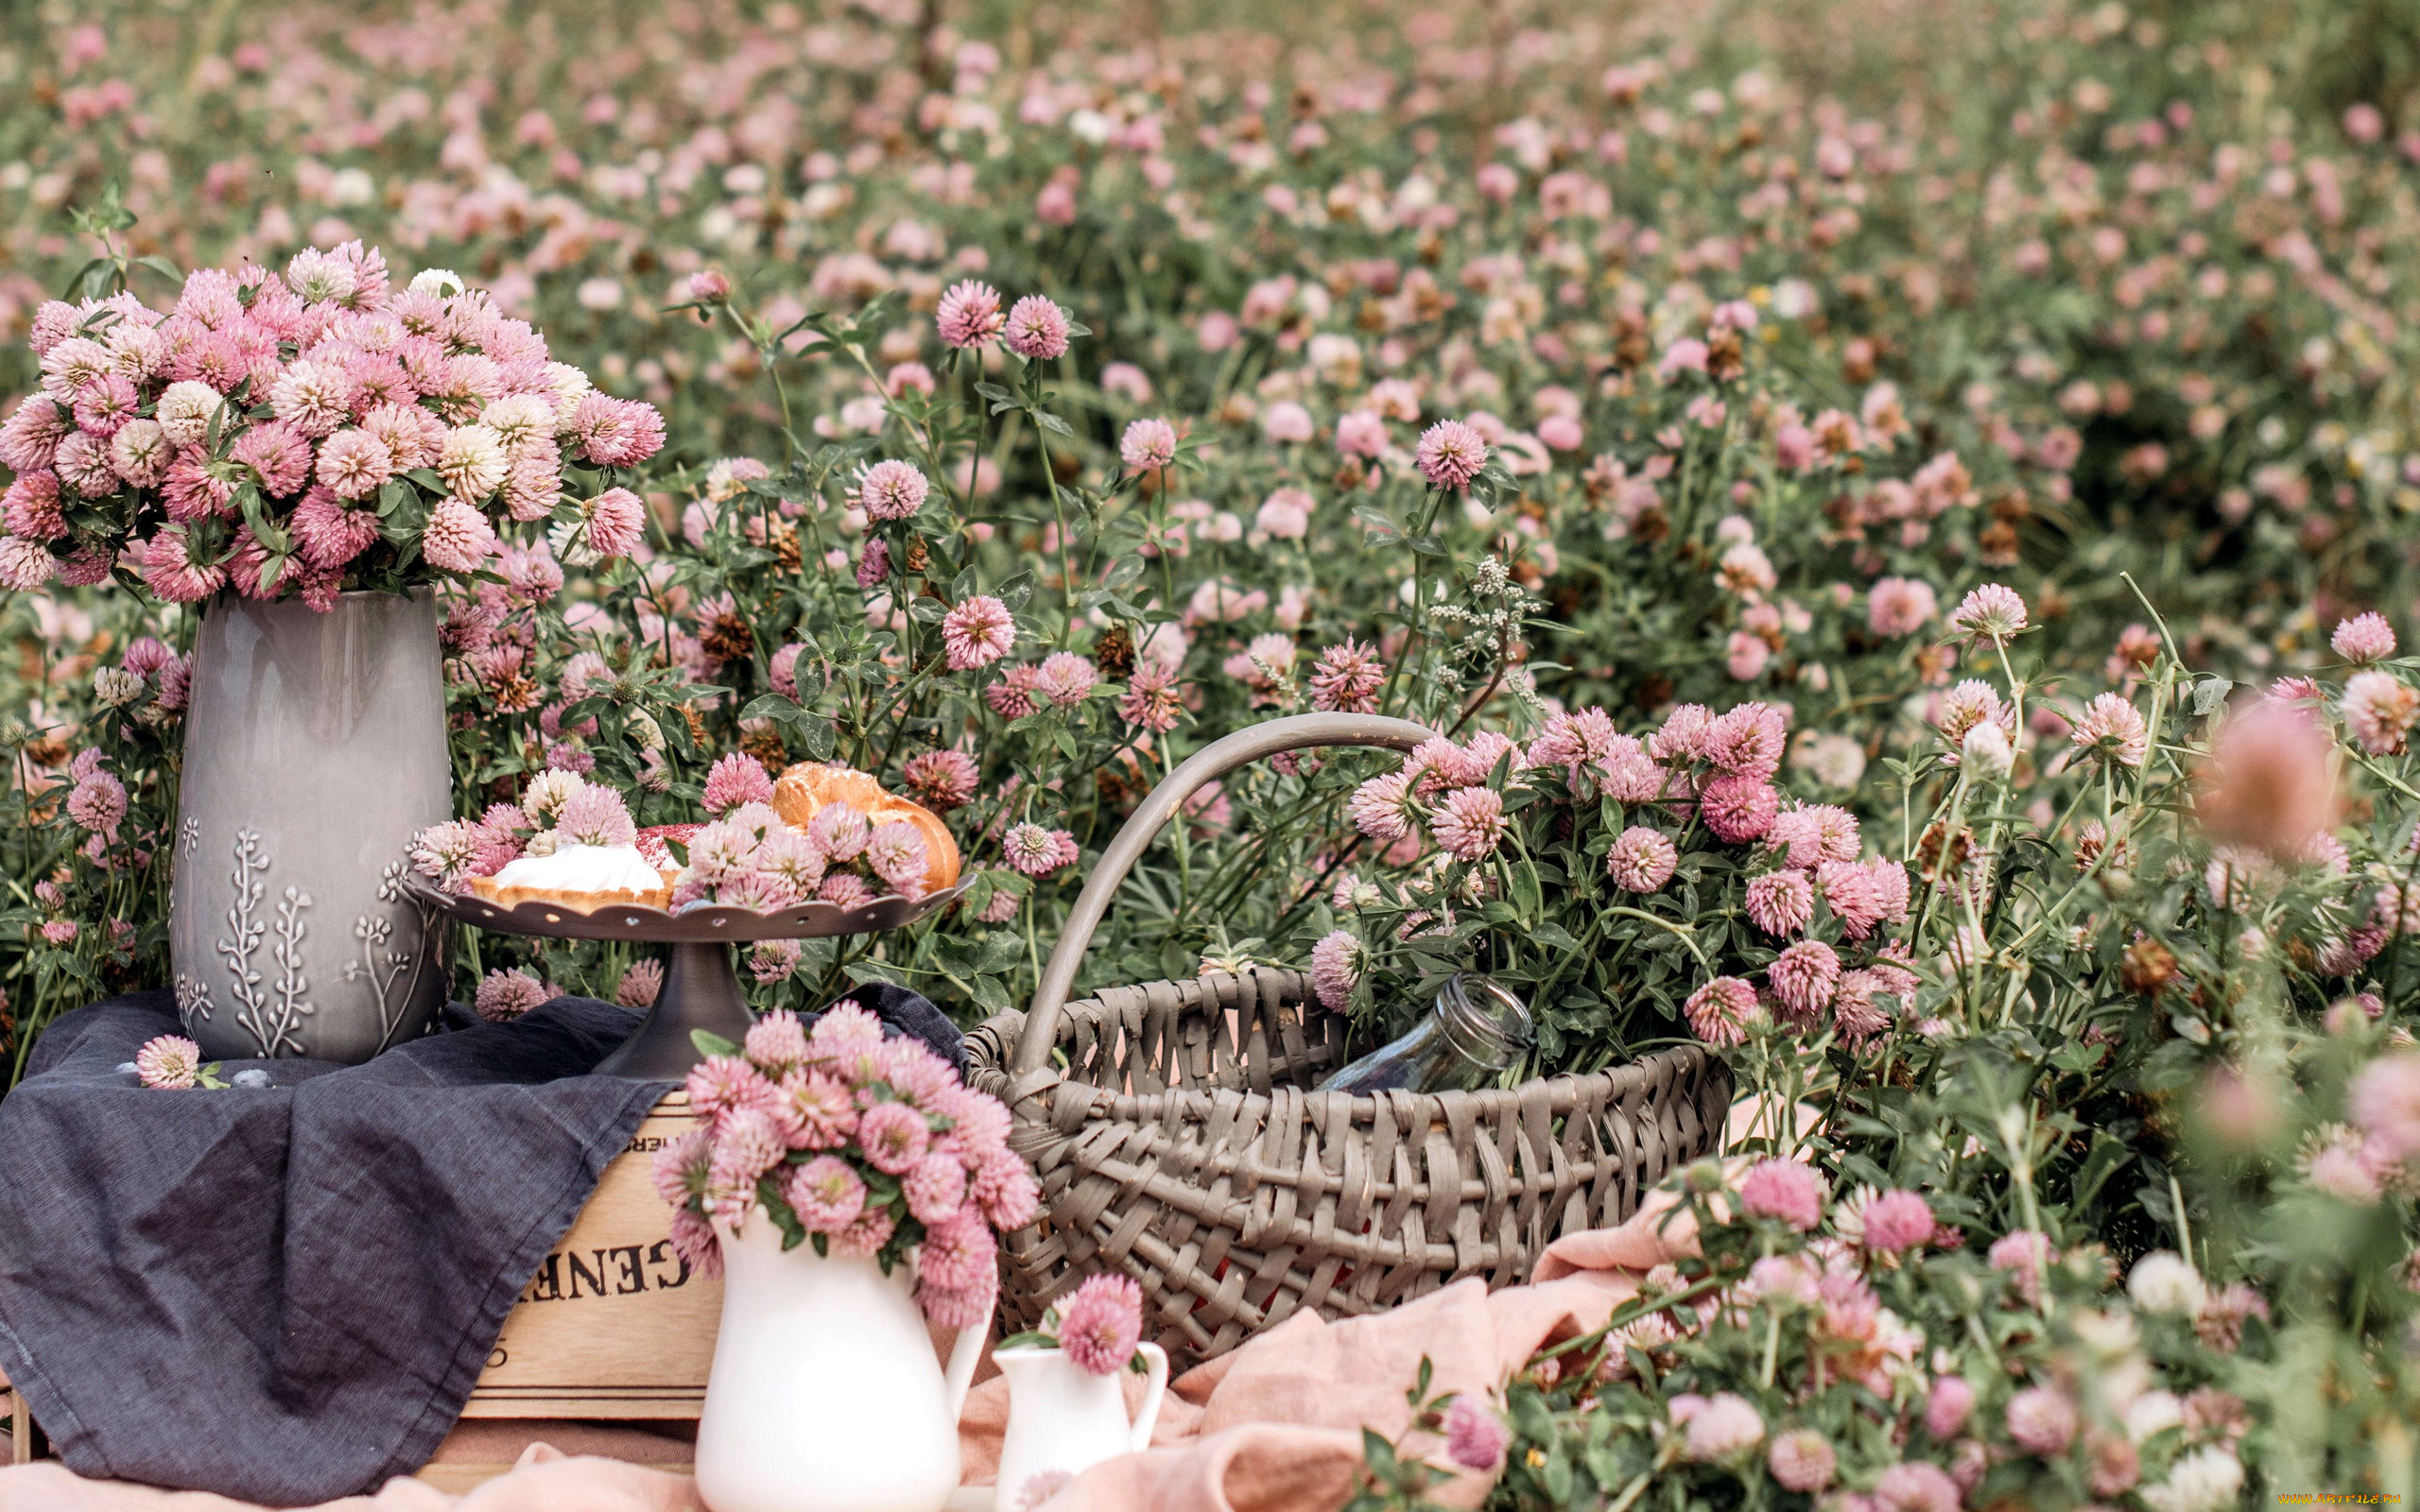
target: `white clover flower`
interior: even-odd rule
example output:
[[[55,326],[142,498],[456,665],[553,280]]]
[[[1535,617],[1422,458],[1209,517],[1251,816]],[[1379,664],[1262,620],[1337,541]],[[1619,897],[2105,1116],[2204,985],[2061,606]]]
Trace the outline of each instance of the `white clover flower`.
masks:
[[[199,446],[207,440],[212,421],[225,404],[221,394],[208,385],[192,379],[173,383],[161,394],[155,418],[172,441],[182,447]]]
[[[475,506],[493,496],[509,472],[510,459],[504,441],[494,430],[481,423],[457,427],[447,432],[440,447],[436,469],[456,498]]]
[[[1998,781],[2006,778],[2013,768],[2014,754],[2006,730],[1996,721],[1986,720],[1970,727],[1961,741],[1962,759],[1969,770],[1985,781]]]
[[[349,262],[321,252],[316,249],[304,249],[290,261],[285,280],[297,295],[309,303],[349,299],[358,287],[358,272]]]
[[[555,426],[558,435],[568,434],[575,429],[572,418],[579,402],[593,390],[593,386],[586,373],[578,368],[559,362],[548,362],[544,369],[549,389],[555,396]]]
[[[165,474],[173,458],[173,445],[157,421],[137,418],[125,423],[112,439],[109,452],[111,464],[122,479],[140,488],[155,487]]]
[[[1802,743],[1792,751],[1791,764],[1794,769],[1806,771],[1824,786],[1853,790],[1861,779],[1867,764],[1862,747],[1855,738],[1834,734],[1818,736]]]
[[[1786,319],[1801,319],[1813,313],[1818,308],[1820,301],[1812,285],[1801,279],[1791,278],[1780,281],[1773,288],[1773,311],[1779,317]]]
[[[706,498],[718,503],[726,501],[742,491],[744,485],[735,475],[736,458],[723,457],[710,465],[703,483],[703,492]]]
[[[145,684],[140,676],[120,667],[103,667],[95,673],[93,679],[94,694],[98,702],[108,708],[122,708],[142,695]]]
[[[1845,1197],[1836,1203],[1833,1213],[1835,1231],[1843,1242],[1852,1246],[1862,1246],[1865,1208],[1880,1194],[1877,1189],[1869,1183],[1858,1185]]]
[[[504,396],[486,404],[478,418],[478,423],[493,431],[510,454],[516,455],[533,438],[550,438],[554,432],[555,407],[544,399],[532,394],[517,393]]]
[[[2123,1416],[2125,1428],[2130,1438],[2137,1443],[2145,1442],[2160,1433],[2180,1426],[2185,1418],[2182,1401],[2174,1393],[2161,1388],[2143,1392],[2126,1406]]]
[[[2153,1314],[2181,1315],[2196,1313],[2206,1297],[2206,1289],[2192,1264],[2172,1251],[2159,1250],[2144,1255],[2134,1267],[2128,1281],[2128,1292],[2138,1307]]]
[[[587,784],[579,774],[557,768],[549,768],[530,780],[520,804],[524,812],[550,826],[564,804]]]
[[[327,436],[350,421],[353,382],[346,372],[333,363],[304,359],[292,364],[273,382],[269,397],[275,415],[314,439]]]
[[[2228,1449],[2211,1444],[2178,1456],[2165,1482],[2140,1490],[2141,1499],[2157,1512],[2218,1512],[2236,1503],[2244,1484],[2244,1469],[2239,1460]]]
[[[461,294],[466,286],[460,275],[449,269],[432,267],[422,270],[413,277],[408,285],[410,293],[449,297]]]
[[[2133,1315],[2121,1309],[2087,1309],[2074,1314],[2069,1322],[2079,1341],[2086,1350],[2102,1362],[2112,1361],[2134,1351],[2139,1345],[2139,1332]]]
[[[120,320],[103,336],[103,344],[113,353],[118,371],[139,383],[156,374],[162,363],[165,343],[157,327],[131,320]]]
[[[582,568],[595,565],[600,558],[587,541],[586,520],[561,521],[549,526],[546,537],[550,551],[560,564],[567,568]]]

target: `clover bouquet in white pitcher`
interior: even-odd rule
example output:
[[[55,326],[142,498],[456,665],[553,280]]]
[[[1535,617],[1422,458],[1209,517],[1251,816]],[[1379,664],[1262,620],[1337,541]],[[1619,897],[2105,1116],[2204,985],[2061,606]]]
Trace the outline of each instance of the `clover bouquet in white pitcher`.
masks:
[[[1101,1274],[1088,1277],[1067,1296],[1050,1304],[1039,1328],[1010,1335],[996,1348],[1002,1351],[1025,1349],[1058,1349],[1088,1374],[1105,1377],[1125,1369],[1140,1375],[1148,1371],[1148,1359],[1142,1351],[1142,1300],[1139,1287],[1130,1277]]]
[[[928,1318],[946,1327],[967,1327],[987,1315],[997,1287],[995,1228],[1016,1228],[1031,1221],[1039,1195],[1032,1176],[1006,1143],[1010,1116],[999,1100],[967,1088],[948,1063],[917,1040],[887,1039],[875,1015],[843,1001],[808,1028],[795,1013],[769,1012],[735,1045],[702,1032],[698,1039],[710,1055],[687,1077],[689,1104],[704,1123],[660,1151],[655,1169],[659,1192],[676,1208],[671,1238],[691,1267],[710,1277],[721,1273],[718,1230],[736,1231],[759,1211],[782,1234],[784,1250],[810,1245],[817,1255],[872,1257],[887,1274],[914,1252],[917,1301]]]
[[[697,1033],[705,1058],[687,1076],[687,1098],[703,1124],[659,1153],[658,1188],[674,1208],[670,1238],[692,1270],[723,1280],[722,1318],[698,1432],[695,1472],[701,1500],[723,1512],[940,1512],[960,1481],[957,1421],[989,1332],[999,1284],[994,1228],[1031,1222],[1039,1196],[1033,1178],[1007,1143],[1011,1117],[998,1100],[968,1089],[947,1060],[916,1040],[886,1038],[881,1021],[854,1001],[841,1001],[811,1024],[786,1010],[765,1014],[738,1044]],[[955,1330],[946,1370],[935,1357],[929,1328]]]
[[[1161,1345],[1143,1341],[1142,1292],[1134,1280],[1123,1275],[1096,1274],[1048,1308],[1039,1329],[1012,1334],[994,1349],[994,1358],[1010,1383],[1011,1403],[997,1469],[1001,1512],[1021,1512],[1039,1507],[1074,1478],[1107,1459],[1150,1448],[1166,1389],[1170,1363]],[[1132,1408],[1119,1378],[1129,1372],[1146,1378]]]

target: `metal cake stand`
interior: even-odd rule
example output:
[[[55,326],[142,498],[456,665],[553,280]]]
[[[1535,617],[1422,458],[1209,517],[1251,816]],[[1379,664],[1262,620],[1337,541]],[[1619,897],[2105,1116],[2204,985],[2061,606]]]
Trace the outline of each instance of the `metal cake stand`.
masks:
[[[815,938],[872,933],[900,928],[943,907],[963,893],[969,882],[913,901],[892,893],[849,908],[819,901],[770,913],[711,904],[676,913],[644,905],[614,904],[587,912],[534,900],[507,908],[474,895],[444,892],[413,876],[405,885],[416,900],[463,923],[492,931],[531,936],[663,944],[670,947],[664,982],[654,1005],[631,1038],[595,1068],[596,1074],[645,1079],[680,1079],[701,1058],[691,1033],[701,1028],[737,1043],[753,1022],[734,967],[732,945],[773,938]]]

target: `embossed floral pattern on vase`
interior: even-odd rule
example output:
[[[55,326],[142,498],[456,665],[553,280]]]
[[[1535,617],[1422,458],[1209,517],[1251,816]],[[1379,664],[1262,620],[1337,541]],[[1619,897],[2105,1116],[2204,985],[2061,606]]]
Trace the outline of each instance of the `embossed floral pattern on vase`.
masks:
[[[434,611],[427,595],[345,594],[332,614],[224,599],[210,608],[197,649],[171,920],[177,1005],[187,1031],[213,1057],[308,1057],[358,1061],[429,1030],[444,992],[441,924],[434,911],[403,890],[403,848],[415,828],[445,815],[450,776],[445,753]]]

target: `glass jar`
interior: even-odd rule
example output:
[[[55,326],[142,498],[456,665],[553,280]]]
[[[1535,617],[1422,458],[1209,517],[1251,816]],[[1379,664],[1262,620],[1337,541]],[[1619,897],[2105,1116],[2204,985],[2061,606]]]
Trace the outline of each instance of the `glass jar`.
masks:
[[[1531,1016],[1522,1000],[1486,975],[1459,971],[1443,983],[1429,1012],[1405,1036],[1342,1067],[1317,1089],[1363,1094],[1392,1090],[1429,1092],[1476,1090],[1495,1086],[1530,1046],[1533,1030]]]

